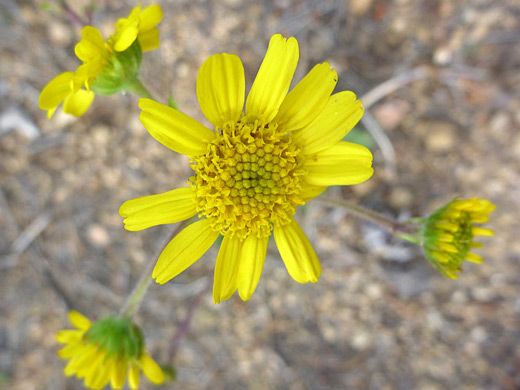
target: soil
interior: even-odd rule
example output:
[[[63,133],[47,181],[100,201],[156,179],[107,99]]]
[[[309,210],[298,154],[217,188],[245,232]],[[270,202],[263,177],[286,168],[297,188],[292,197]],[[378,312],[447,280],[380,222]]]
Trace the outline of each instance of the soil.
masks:
[[[332,0],[310,1],[162,0],[161,49],[144,54],[141,79],[164,104],[171,93],[182,111],[206,124],[196,99],[195,84],[198,68],[209,55],[219,52],[237,53],[244,63],[247,86],[251,85],[272,33],[297,37],[300,47],[300,60],[295,79],[299,80],[314,64],[328,60],[339,73],[339,90],[353,90],[367,105],[365,118],[349,139],[367,144],[373,152],[375,175],[363,185],[330,188],[326,196],[352,201],[400,219],[425,215],[457,196],[488,198],[498,206],[488,225],[496,231],[495,237],[483,239],[483,265],[464,263],[464,272],[456,282],[443,277],[428,264],[419,248],[403,242],[371,224],[354,218],[345,211],[312,200],[296,215],[322,262],[323,274],[317,284],[300,285],[290,278],[272,242],[258,288],[250,302],[242,302],[237,296],[214,306],[210,292],[202,292],[211,281],[217,249],[213,247],[200,261],[168,284],[152,285],[135,320],[143,329],[149,351],[160,362],[174,364],[178,378],[159,389],[313,389],[487,390],[520,388],[520,248],[519,233],[520,160],[520,2],[516,0]],[[80,65],[73,52],[82,27],[60,12],[42,9],[42,1],[2,0],[0,7],[0,389],[82,389],[82,382],[63,376],[64,362],[57,357],[56,331],[68,327],[67,311],[73,308],[95,319],[117,311],[173,227],[156,227],[140,232],[125,232],[118,208],[127,199],[162,192],[184,185],[190,171],[188,159],[165,148],[149,135],[138,119],[137,97],[130,95],[98,96],[86,115],[78,119],[58,111],[50,121],[38,107],[39,92],[55,75]],[[97,1],[92,21],[107,37],[118,17],[126,16],[135,3]],[[174,335],[192,302],[201,295],[202,301],[173,359],[169,361]],[[69,3],[81,17],[87,0]],[[143,379],[142,389],[153,388]]]

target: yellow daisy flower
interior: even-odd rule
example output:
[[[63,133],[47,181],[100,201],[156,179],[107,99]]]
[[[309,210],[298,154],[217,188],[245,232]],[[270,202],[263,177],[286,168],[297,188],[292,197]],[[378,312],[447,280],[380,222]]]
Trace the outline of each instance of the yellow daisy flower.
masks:
[[[465,200],[454,200],[436,211],[425,220],[424,226],[421,234],[423,247],[426,256],[433,266],[446,276],[453,279],[457,279],[459,274],[462,270],[461,266],[464,260],[476,263],[482,263],[482,257],[470,252],[471,248],[479,248],[483,245],[474,241],[474,236],[493,236],[494,232],[490,229],[476,226],[474,225],[488,222],[490,212],[494,210],[496,206],[488,200],[474,198]]]
[[[158,385],[164,382],[164,374],[162,370],[144,348],[144,339],[140,329],[127,318],[109,316],[93,324],[88,318],[75,311],[70,311],[69,316],[70,322],[75,326],[76,330],[62,330],[57,333],[57,341],[66,345],[58,353],[59,357],[69,361],[64,370],[66,376],[76,375],[77,379],[84,379],[84,385],[91,389],[102,389],[110,382],[112,389],[122,389],[128,375],[130,389],[138,389],[140,380],[140,369],[144,372],[145,376],[154,384]]]
[[[216,127],[213,131],[181,112],[148,99],[140,99],[141,121],[153,137],[172,150],[186,155],[191,159],[194,175],[188,180],[189,186],[164,193],[126,201],[119,209],[127,230],[136,231],[156,225],[179,222],[198,214],[200,220],[188,226],[172,240],[159,257],[152,276],[160,283],[165,283],[189,267],[207,251],[220,235],[224,236],[216,261],[213,294],[215,303],[230,298],[237,289],[242,300],[250,299],[259,281],[266,255],[268,239],[273,234],[279,251],[289,273],[298,283],[317,282],[321,272],[320,263],[302,229],[293,217],[298,206],[318,195],[331,185],[347,185],[361,183],[373,175],[371,152],[363,146],[341,141],[363,115],[363,106],[353,93],[348,91],[331,94],[337,82],[337,75],[327,62],[317,65],[288,93],[299,55],[298,43],[295,38],[284,39],[279,33],[271,38],[268,49],[246,101],[244,113],[245,83],[243,64],[238,56],[225,53],[213,55],[203,63],[197,79],[197,95],[203,114]]]
[[[91,88],[93,82],[101,75],[106,73],[109,77],[105,78],[96,89],[96,93],[111,94],[123,89],[127,78],[136,77],[141,62],[141,53],[155,49],[160,46],[159,31],[155,26],[162,20],[162,11],[159,5],[152,5],[141,11],[141,6],[135,7],[127,19],[120,19],[116,25],[116,32],[105,41],[99,31],[95,27],[86,26],[81,30],[82,38],[75,48],[75,54],[84,63],[74,72],[65,72],[57,76],[46,85],[40,94],[39,103],[40,109],[47,110],[49,119],[51,118],[59,105],[63,102],[63,111],[77,117],[81,116],[88,110],[94,99],[95,93]],[[140,49],[129,50],[136,39],[139,43]]]

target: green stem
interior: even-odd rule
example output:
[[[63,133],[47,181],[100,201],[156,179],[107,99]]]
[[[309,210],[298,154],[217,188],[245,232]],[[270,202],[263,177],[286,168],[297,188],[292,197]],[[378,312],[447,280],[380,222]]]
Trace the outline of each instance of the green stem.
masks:
[[[363,207],[343,200],[339,200],[322,197],[317,197],[316,201],[329,205],[342,207],[357,217],[375,223],[384,228],[394,235],[411,242],[418,243],[418,235],[420,226],[412,221],[400,222],[372,210],[367,209]]]
[[[168,244],[184,227],[188,221],[187,220],[179,223],[175,229],[165,242],[160,251],[154,256],[154,260],[149,263],[140,278],[136,286],[128,298],[120,311],[119,315],[122,317],[132,318],[137,311],[142,300],[152,281],[152,275],[157,259]]]
[[[136,78],[126,84],[129,91],[137,95],[137,96],[151,99],[155,101],[155,99],[151,93],[148,90],[140,81],[140,80]]]

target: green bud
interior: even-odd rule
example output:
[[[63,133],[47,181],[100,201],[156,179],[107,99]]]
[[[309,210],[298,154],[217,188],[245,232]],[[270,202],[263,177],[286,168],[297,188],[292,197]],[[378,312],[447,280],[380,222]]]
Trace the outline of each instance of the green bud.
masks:
[[[475,225],[488,222],[490,212],[494,211],[495,205],[489,201],[484,199],[473,198],[465,200],[455,199],[446,205],[437,210],[425,220],[421,233],[421,239],[425,255],[432,265],[445,276],[456,280],[462,269],[463,260],[481,264],[483,258],[469,251],[482,245],[474,240],[476,236],[491,236],[495,233],[491,229],[480,227]]]

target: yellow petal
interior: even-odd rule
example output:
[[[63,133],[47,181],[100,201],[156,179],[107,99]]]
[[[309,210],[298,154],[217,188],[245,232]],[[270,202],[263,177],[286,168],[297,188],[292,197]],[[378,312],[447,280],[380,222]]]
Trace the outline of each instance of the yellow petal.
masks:
[[[132,364],[130,367],[129,374],[128,373],[129,385],[130,389],[135,390],[139,388],[140,379],[140,375],[139,368],[136,364]]]
[[[222,129],[225,122],[238,120],[242,112],[245,96],[245,82],[244,69],[241,61],[238,56],[225,53],[210,56],[203,64],[199,71],[196,87],[198,100],[202,111],[208,120],[217,128]]]
[[[237,273],[241,256],[242,242],[236,235],[232,237],[229,234],[224,236],[222,243],[219,250],[216,262],[214,274],[213,297],[215,305],[216,304],[228,299],[234,294],[238,287],[237,280]]]
[[[124,218],[125,229],[131,231],[137,231],[145,229],[152,226],[174,223],[188,219],[196,214],[196,206],[194,200],[194,190],[190,187],[184,187],[160,194],[147,196],[130,200],[123,203],[119,210],[119,214]]]
[[[306,202],[318,196],[322,193],[327,189],[327,186],[318,186],[310,185],[306,183],[304,183],[302,187],[302,190],[299,195],[302,199]]]
[[[96,370],[91,377],[90,388],[97,390],[103,389],[110,381],[112,375],[114,364],[115,362],[113,358],[106,358],[100,363]],[[87,382],[84,383],[87,384]]]
[[[488,236],[494,236],[494,231],[490,229],[486,228],[478,227],[473,226],[475,227],[472,227],[472,233],[473,235]]]
[[[65,99],[63,107],[63,111],[76,117],[82,116],[88,109],[91,105],[95,97],[95,93],[92,91],[88,91],[80,88],[77,92],[71,94]]]
[[[250,91],[246,104],[246,114],[259,118],[265,122],[271,121],[276,115],[280,106],[288,91],[297,65],[299,54],[298,44],[295,38],[284,39],[279,33],[271,37],[267,52]]]
[[[330,68],[329,64],[326,62],[321,64],[317,64],[290,92],[284,100],[274,121],[278,123],[285,123],[287,131],[293,131],[298,130],[308,125],[320,113],[327,103],[331,94],[335,87],[338,79],[336,71]]]
[[[345,136],[355,125],[361,118],[363,114],[363,107],[360,100],[356,100],[356,95],[349,91],[345,91],[332,95],[323,109],[319,114],[309,125],[300,131],[294,134],[294,142],[300,144],[303,149],[303,153],[309,154],[313,154],[323,150],[341,141]]]
[[[185,154],[190,157],[200,155],[206,152],[208,142],[215,137],[215,133],[210,130],[195,120],[184,114],[174,109],[149,99],[139,99],[139,107],[143,110],[140,115],[140,119],[151,135],[165,146],[179,153]]]
[[[105,47],[105,43],[101,33],[95,27],[89,26],[85,26],[81,32],[82,38],[80,42],[75,46],[75,53],[77,57],[81,60],[85,62],[89,61],[98,56],[103,56],[107,51]]]
[[[160,5],[154,4],[156,5],[151,5],[147,7],[141,11],[140,16],[139,35],[143,32],[148,31],[152,29],[161,22],[163,16],[163,12]]]
[[[39,108],[43,110],[55,110],[65,99],[68,96],[72,93],[72,81],[74,77],[74,72],[64,72],[57,76],[46,85],[42,91],[39,98]],[[49,118],[52,116],[51,114]]]
[[[365,181],[371,177],[374,171],[371,166],[372,160],[372,154],[365,146],[347,142],[340,142],[335,145],[318,153],[308,159],[305,163],[305,167],[307,171],[305,178],[306,183],[319,186],[344,185],[348,185],[357,184]]]
[[[306,283],[310,281],[316,283],[321,273],[321,266],[317,257],[310,243],[298,223],[291,216],[291,222],[287,225],[275,227],[273,233],[279,251],[289,273],[293,279],[300,283]]]
[[[219,232],[215,232],[211,226],[211,221],[207,219],[203,219],[192,224],[181,231],[167,246],[161,254],[153,271],[153,277],[158,284],[163,284],[170,280],[185,270],[201,257],[212,245],[219,236]]]
[[[57,353],[58,356],[62,359],[70,359],[79,355],[83,353],[85,348],[85,345],[81,343],[71,343],[60,349]]]
[[[69,320],[72,324],[72,325],[81,330],[86,331],[91,327],[91,321],[86,317],[80,313],[74,310],[73,310],[68,313]]]
[[[165,378],[164,374],[162,370],[159,365],[155,361],[155,360],[146,353],[141,357],[141,366],[145,375],[149,381],[156,385],[158,385],[164,382]]]
[[[436,244],[438,248],[450,253],[458,253],[459,251],[455,245],[445,242],[439,242]]]
[[[480,264],[484,261],[483,260],[482,257],[473,253],[470,252],[466,254],[465,260],[473,263]]]
[[[128,365],[121,359],[118,359],[115,363],[114,367],[112,371],[111,382],[111,387],[114,389],[122,389],[124,385],[125,382],[128,369]]]
[[[239,294],[242,300],[246,301],[250,299],[257,286],[263,270],[267,249],[268,237],[259,238],[255,235],[251,234],[244,240],[242,249],[237,278]]]
[[[138,39],[139,43],[143,52],[154,50],[160,47],[160,36],[158,28],[154,28],[144,32],[138,34]]]
[[[82,337],[84,333],[84,331],[78,330],[60,330],[57,334],[56,338],[59,343],[63,344],[67,344],[79,341]]]
[[[123,23],[121,19],[117,25],[117,30],[114,47],[115,51],[121,52],[125,50],[132,45],[132,44],[136,39],[138,35],[139,29],[139,19],[132,17],[132,13]],[[134,11],[131,12],[134,13]]]
[[[100,361],[104,359],[105,355],[98,353],[97,347],[90,345],[84,345],[82,351],[77,354],[67,365],[65,368],[65,375],[68,376],[74,375],[74,374],[80,378],[82,378],[90,374],[91,370],[96,368]]]

